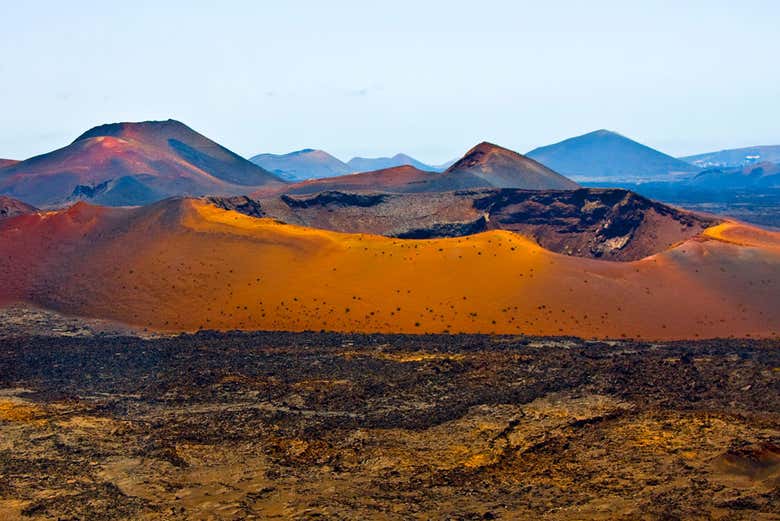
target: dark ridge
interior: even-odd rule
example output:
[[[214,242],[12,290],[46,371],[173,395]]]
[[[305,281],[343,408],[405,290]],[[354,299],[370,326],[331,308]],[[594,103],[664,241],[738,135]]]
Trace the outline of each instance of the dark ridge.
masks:
[[[243,214],[254,217],[265,217],[266,215],[260,203],[246,196],[235,196],[233,197],[207,197],[205,201],[222,209],[236,211]]]
[[[694,235],[704,228],[717,224],[719,220],[680,210],[651,200],[632,192],[620,189],[607,189],[603,190],[581,189],[573,191],[540,192],[509,190],[500,190],[490,195],[474,198],[474,207],[489,214],[491,227],[518,231],[532,235],[538,243],[546,248],[560,253],[597,258],[609,257],[615,260],[634,260],[657,252],[656,230],[643,229],[651,215],[655,215],[678,228],[689,229],[686,233],[679,233],[679,238]]]
[[[76,199],[92,199],[96,195],[104,192],[107,188],[110,181],[108,180],[93,186],[85,185],[79,185],[75,187],[70,197]]]
[[[114,179],[110,179],[94,185],[78,185],[67,200],[69,202],[80,200],[86,200],[94,204],[113,206],[132,206],[150,204],[165,198],[165,196],[149,186],[146,181],[150,176],[139,175],[137,176],[124,176]]]
[[[688,227],[695,223],[705,221],[714,224],[717,220],[699,216],[652,200],[633,192],[622,189],[582,189],[571,191],[534,191],[502,189],[481,197],[479,192],[475,193],[474,208],[496,215],[509,206],[526,203],[530,203],[534,206],[523,207],[507,216],[503,222],[516,223],[550,224],[560,219],[577,218],[584,225],[592,225],[608,217],[612,217],[611,213],[628,213],[639,214],[651,209],[662,215],[672,217]],[[592,204],[586,211],[582,210],[588,203]]]
[[[470,222],[456,223],[438,223],[426,228],[419,228],[396,234],[389,236],[401,239],[425,239],[468,236],[488,230],[486,217],[482,216],[475,220]]]
[[[308,208],[316,206],[321,206],[334,205],[344,207],[348,206],[369,207],[378,205],[385,201],[387,194],[363,194],[347,193],[335,191],[322,192],[313,197],[303,198],[292,197],[287,195],[282,195],[281,200],[291,208]]]

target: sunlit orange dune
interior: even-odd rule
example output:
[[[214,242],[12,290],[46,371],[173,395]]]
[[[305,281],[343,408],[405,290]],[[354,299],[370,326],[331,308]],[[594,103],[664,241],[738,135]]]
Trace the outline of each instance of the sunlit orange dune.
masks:
[[[0,220],[0,301],[25,301],[71,314],[113,319],[153,329],[169,331],[207,329],[326,330],[372,332],[454,332],[513,333],[611,338],[624,336],[659,339],[729,336],[771,337],[780,334],[780,252],[777,247],[778,234],[736,224],[712,231],[667,251],[633,262],[612,262],[554,254],[516,233],[500,230],[459,238],[412,240],[333,232],[289,225],[222,210],[198,200],[178,199],[134,209],[108,209],[81,204],[61,212]],[[738,235],[756,237],[741,245],[730,239]]]
[[[744,246],[764,248],[780,248],[780,233],[769,231],[755,227],[732,222],[725,222],[719,225],[714,226],[704,231],[705,236],[722,241]]]

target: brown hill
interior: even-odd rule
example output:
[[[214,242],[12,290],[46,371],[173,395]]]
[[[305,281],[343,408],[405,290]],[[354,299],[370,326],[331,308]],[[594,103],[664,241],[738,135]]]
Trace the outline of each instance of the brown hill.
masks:
[[[24,301],[70,314],[114,319],[159,330],[242,329],[414,332],[485,332],[608,337],[679,338],[726,336],[777,336],[780,331],[780,309],[776,304],[780,254],[780,234],[733,223],[723,223],[670,249],[634,262],[613,262],[556,254],[513,232],[494,230],[465,237],[423,240],[405,240],[372,235],[340,233],[288,225],[220,209],[201,201],[178,199],[134,209],[94,207],[84,204],[46,215],[30,214],[0,221],[0,301]]]
[[[395,193],[445,192],[455,190],[483,188],[514,188],[535,190],[566,189],[577,189],[579,185],[536,162],[515,152],[489,143],[483,142],[473,148],[462,158],[443,172],[434,172],[424,171],[408,165],[375,171],[303,182],[290,185],[280,190],[292,194],[304,194],[331,190],[354,191],[377,191]],[[267,190],[255,192],[255,196],[268,195],[273,192]]]
[[[38,209],[21,201],[5,196],[0,195],[0,219],[4,218],[15,217],[21,215],[29,214],[38,212]]]
[[[482,142],[473,148],[461,159],[447,169],[444,174],[456,178],[463,178],[465,184],[474,184],[463,188],[471,188],[484,185],[478,180],[482,180],[489,186],[500,188],[518,188],[536,190],[559,189],[575,189],[579,187],[575,182],[557,173],[532,159],[512,151],[487,142]]]
[[[0,192],[39,205],[55,205],[74,197],[88,197],[92,190],[102,184],[112,189],[99,192],[111,205],[142,204],[173,195],[235,194],[250,191],[259,187],[283,184],[278,178],[196,132],[180,122],[169,120],[137,123],[121,123],[104,125],[90,129],[64,148],[14,164],[0,170]]]
[[[349,233],[368,233],[403,238],[433,238],[465,236],[488,230],[506,230],[524,234],[551,251],[570,255],[623,261],[639,259],[660,252],[680,242],[698,235],[706,228],[719,223],[718,219],[681,210],[656,202],[622,189],[586,189],[554,191],[540,191],[509,189],[480,189],[430,194],[405,194],[322,192],[311,195],[282,195],[255,200],[242,196],[208,199],[214,205],[257,217],[270,217],[287,223]]]
[[[4,159],[0,158],[0,168],[2,168],[13,165],[19,162],[18,160],[6,159]]]
[[[281,191],[297,194],[308,194],[331,190],[354,191],[381,191],[395,193],[424,192],[430,188],[431,176],[439,176],[431,172],[420,170],[410,165],[405,165],[374,171],[320,179],[314,179],[292,184],[287,187],[282,187]],[[258,194],[269,193],[266,191],[262,191]]]

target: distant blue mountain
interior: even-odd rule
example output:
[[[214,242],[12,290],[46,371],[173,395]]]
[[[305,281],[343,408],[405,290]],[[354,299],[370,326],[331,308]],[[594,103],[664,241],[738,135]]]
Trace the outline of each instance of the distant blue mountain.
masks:
[[[766,162],[776,163],[780,163],[780,145],[770,145],[766,146],[756,146],[724,150],[688,156],[680,158],[682,160],[702,168],[725,168],[742,167],[748,165]]]
[[[399,153],[391,157],[366,158],[360,157],[355,157],[347,162],[352,172],[366,172],[406,165],[411,165],[420,170],[429,171],[444,171],[450,164],[442,167],[436,166],[432,166],[421,162],[403,153]]]
[[[662,179],[674,174],[699,172],[699,168],[630,139],[615,132],[604,130],[603,129],[529,151],[526,155],[552,169],[575,180],[610,180]]]
[[[345,163],[324,151],[307,148],[286,154],[260,154],[250,158],[251,162],[277,175],[287,181],[299,181],[309,179],[333,177],[343,175],[350,172],[351,168]]]

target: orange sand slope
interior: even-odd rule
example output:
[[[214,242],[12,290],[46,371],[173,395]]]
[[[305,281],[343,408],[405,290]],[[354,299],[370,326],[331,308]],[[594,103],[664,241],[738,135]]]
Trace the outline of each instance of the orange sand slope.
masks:
[[[178,199],[136,209],[111,209],[79,204],[66,211],[22,216],[0,221],[0,302],[25,301],[72,314],[114,319],[160,330],[232,329],[325,330],[373,332],[481,332],[568,335],[605,338],[626,336],[659,339],[728,336],[777,336],[780,331],[780,235],[735,223],[722,224],[668,251],[634,262],[611,262],[557,255],[510,231],[493,231],[467,237],[429,240],[402,240],[369,235],[345,234],[281,224],[220,209],[195,200]]]

